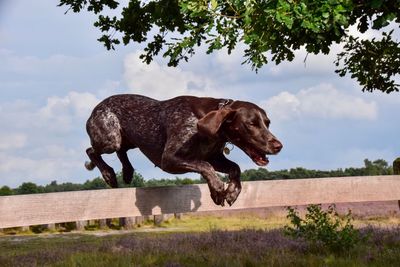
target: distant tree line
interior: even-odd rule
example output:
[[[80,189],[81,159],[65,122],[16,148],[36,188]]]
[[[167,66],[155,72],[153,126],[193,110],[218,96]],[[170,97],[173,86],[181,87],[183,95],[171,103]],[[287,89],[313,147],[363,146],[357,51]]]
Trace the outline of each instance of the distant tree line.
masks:
[[[364,167],[358,168],[349,168],[326,171],[318,170],[311,170],[299,167],[287,170],[269,171],[264,168],[253,169],[245,170],[241,175],[242,181],[270,180],[289,179],[334,177],[357,176],[388,175],[393,174],[393,168],[383,159],[372,161],[364,159]],[[108,187],[102,178],[98,177],[81,184],[68,182],[59,184],[57,181],[53,181],[49,184],[43,186],[30,182],[25,182],[18,187],[13,189],[7,186],[0,187],[0,196],[24,194],[46,193],[55,192],[74,191],[85,190],[104,189]],[[140,174],[135,173],[132,183],[127,185],[123,182],[121,173],[117,175],[118,182],[121,187],[143,187],[170,186],[194,184],[205,183],[205,180],[200,177],[199,179],[182,178],[168,179],[153,179],[145,180]],[[227,180],[227,176],[220,176],[223,180]]]
[[[373,161],[366,159],[364,161],[364,167],[359,168],[355,168],[351,167],[349,168],[325,171],[321,170],[313,170],[307,169],[300,167],[294,168],[287,170],[269,171],[263,168],[254,169],[250,169],[245,171],[241,174],[241,179],[244,181],[267,180],[290,179],[313,178],[336,177],[359,176],[387,175],[393,174],[392,166],[388,164],[389,163],[382,159],[380,159]]]

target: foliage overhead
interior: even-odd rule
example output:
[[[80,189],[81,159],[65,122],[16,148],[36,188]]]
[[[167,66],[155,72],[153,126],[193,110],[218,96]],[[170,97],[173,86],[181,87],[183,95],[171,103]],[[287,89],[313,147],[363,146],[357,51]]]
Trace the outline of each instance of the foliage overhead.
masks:
[[[110,10],[119,8],[119,2],[114,0],[59,0],[59,6],[66,6],[74,12],[89,11],[98,15],[98,20],[93,24],[104,33],[98,40],[104,44],[107,49],[113,49],[122,42],[125,46],[131,42],[148,43],[140,59],[149,64],[157,54],[162,53],[168,60],[168,66],[177,66],[180,61],[187,61],[195,52],[196,46],[205,45],[208,53],[225,48],[229,54],[241,43],[245,45],[243,63],[248,63],[256,71],[270,61],[278,64],[284,61],[292,61],[295,56],[294,51],[304,47],[309,54],[329,53],[333,43],[344,43],[344,51],[339,54],[335,63],[338,67],[337,71],[341,77],[348,73],[360,83],[364,91],[380,90],[387,93],[399,91],[400,85],[396,83],[396,77],[400,72],[400,53],[399,42],[392,39],[392,32],[386,33],[381,40],[360,40],[349,35],[349,27],[355,25],[359,32],[363,33],[370,29],[380,30],[392,23],[397,26],[400,22],[400,1],[371,0],[373,1],[349,0],[214,0],[129,0],[127,6],[123,7],[119,16],[110,16]]]

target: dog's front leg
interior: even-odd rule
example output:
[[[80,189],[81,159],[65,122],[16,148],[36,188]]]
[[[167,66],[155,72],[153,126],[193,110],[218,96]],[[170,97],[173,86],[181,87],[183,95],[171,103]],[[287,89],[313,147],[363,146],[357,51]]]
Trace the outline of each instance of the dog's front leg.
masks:
[[[240,178],[241,172],[240,168],[236,163],[229,160],[222,153],[210,158],[210,162],[216,171],[228,174],[229,182],[228,186],[224,193],[226,193],[225,198],[228,204],[231,205],[235,202],[241,191],[241,183]]]
[[[162,158],[161,167],[164,171],[175,174],[190,172],[195,172],[201,174],[208,184],[210,190],[211,196],[215,204],[219,205],[224,206],[225,192],[224,183],[220,180],[211,164],[205,161],[197,160],[186,160],[172,155],[168,153],[164,153]]]

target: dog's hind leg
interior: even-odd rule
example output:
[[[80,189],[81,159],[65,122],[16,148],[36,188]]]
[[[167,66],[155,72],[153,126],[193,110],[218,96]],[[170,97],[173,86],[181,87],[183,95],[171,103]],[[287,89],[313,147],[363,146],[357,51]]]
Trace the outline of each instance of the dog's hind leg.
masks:
[[[114,170],[108,165],[104,161],[101,156],[103,154],[110,154],[120,150],[122,141],[121,130],[119,119],[114,113],[107,109],[105,110],[98,110],[91,115],[87,122],[87,131],[90,137],[92,146],[86,150],[86,152],[92,162],[85,164],[85,165],[89,170],[95,166],[98,167],[103,177],[107,184],[114,188],[118,187],[116,176]]]
[[[123,179],[126,184],[130,184],[132,182],[134,171],[134,169],[131,164],[128,157],[127,152],[126,150],[120,150],[116,152],[118,157],[122,164],[122,167]]]
[[[107,184],[113,188],[117,188],[118,186],[116,175],[112,167],[111,167],[106,163],[104,161],[101,156],[101,154],[97,153],[94,148],[91,147],[86,150],[86,152],[91,161],[91,162],[84,165],[88,167],[89,164],[91,168],[94,165],[98,167],[103,177]]]

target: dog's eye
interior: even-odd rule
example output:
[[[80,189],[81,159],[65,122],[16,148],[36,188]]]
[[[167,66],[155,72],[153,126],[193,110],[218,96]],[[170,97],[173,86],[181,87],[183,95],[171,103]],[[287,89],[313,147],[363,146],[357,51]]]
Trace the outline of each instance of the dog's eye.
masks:
[[[258,125],[257,124],[256,122],[250,122],[249,125],[254,127]]]

